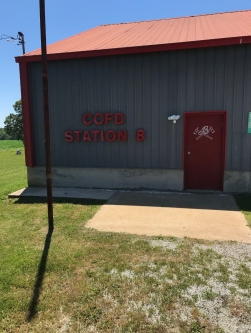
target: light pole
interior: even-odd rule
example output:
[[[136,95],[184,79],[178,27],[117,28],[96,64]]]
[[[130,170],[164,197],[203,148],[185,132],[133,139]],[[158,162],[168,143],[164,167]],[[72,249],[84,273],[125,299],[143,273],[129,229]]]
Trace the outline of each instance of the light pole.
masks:
[[[24,55],[25,53],[25,47],[24,34],[22,32],[18,32],[18,34],[16,38],[15,38],[11,36],[5,35],[6,34],[1,35],[0,40],[6,40],[8,42],[13,42],[17,44],[15,45],[22,45],[22,51]]]

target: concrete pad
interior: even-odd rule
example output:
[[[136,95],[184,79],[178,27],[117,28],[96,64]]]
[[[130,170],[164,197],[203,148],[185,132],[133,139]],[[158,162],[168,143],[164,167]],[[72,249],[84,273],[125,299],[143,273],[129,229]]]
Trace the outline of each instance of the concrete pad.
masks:
[[[247,222],[244,216],[239,210],[232,195],[216,194],[167,193],[117,192],[96,214],[87,224],[87,227],[96,229],[101,231],[116,232],[122,232],[142,235],[155,236],[164,236],[187,237],[200,239],[226,241],[234,241],[251,243],[251,229],[247,226]]]
[[[53,187],[52,191],[53,193],[53,197],[56,198],[69,198],[76,199],[74,198],[84,199],[109,200],[116,192],[117,191],[111,190],[90,189],[76,188]],[[25,188],[9,194],[9,198],[32,197],[46,197],[47,193],[45,187],[29,187]]]

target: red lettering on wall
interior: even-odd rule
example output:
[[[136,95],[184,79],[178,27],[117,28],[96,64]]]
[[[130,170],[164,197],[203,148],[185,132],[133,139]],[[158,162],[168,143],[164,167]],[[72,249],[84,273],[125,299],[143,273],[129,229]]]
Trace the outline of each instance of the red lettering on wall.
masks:
[[[100,131],[101,135],[101,141],[104,141],[104,131]]]
[[[118,130],[117,135],[118,135],[118,139],[119,143],[121,141],[127,141],[127,130],[121,131],[122,130]]]
[[[85,114],[84,114],[82,118],[82,122],[86,125],[91,125],[92,123],[92,115],[88,113],[87,113]],[[88,122],[87,118],[91,118],[90,119]]]
[[[90,135],[88,131],[85,131],[84,133],[83,140],[84,142],[87,141],[91,142],[92,140]]]
[[[65,131],[65,141],[68,142],[72,142],[74,140],[72,131]]]
[[[121,113],[115,113],[114,122],[116,125],[120,125],[124,123],[125,119],[124,115]]]
[[[136,140],[140,142],[144,141],[145,139],[145,134],[144,130],[137,130],[136,133]]]
[[[82,117],[82,122],[86,125],[91,125],[94,123],[97,125],[109,124],[109,122],[114,121],[114,124],[119,125],[123,124],[125,121],[125,117],[122,112],[112,113],[107,113],[103,114],[99,112],[93,115],[89,113],[85,113]]]
[[[97,142],[98,140],[98,133],[101,131],[97,130],[94,130],[90,132],[92,133],[94,138],[94,142]]]
[[[105,141],[112,142],[116,141],[121,142],[128,142],[128,134],[127,130],[101,130],[93,129],[95,130],[85,131],[77,130],[73,131],[69,130],[65,131],[65,142],[71,142],[75,141],[80,142],[80,141],[85,142],[103,142]],[[117,125],[121,125],[125,123],[125,117],[123,113],[119,112],[114,113],[108,112],[110,113],[104,113],[98,112],[92,115],[91,113],[86,113],[82,115],[82,120],[83,124],[88,125],[94,125],[94,124],[99,126],[103,125],[107,125],[111,122]],[[138,129],[136,132],[136,137],[135,137],[138,142],[141,142],[145,141],[145,131],[142,129]],[[104,128],[108,127],[109,126],[104,126]]]
[[[74,131],[75,137],[76,137],[76,141],[79,142],[80,140],[80,136],[82,133],[82,131]]]
[[[110,130],[106,132],[106,140],[110,142],[114,142],[116,139],[116,132],[114,130]]]
[[[105,124],[108,124],[110,120],[111,122],[112,120],[112,113],[105,113]]]
[[[93,142],[91,141],[97,142],[101,141],[102,142],[106,141],[111,142],[117,141],[120,142],[127,142],[128,140],[128,134],[127,130],[117,130],[119,131],[111,130],[106,131],[102,130],[90,130],[92,131],[85,130],[87,131],[76,130],[74,131],[68,130],[64,132],[66,142],[74,142],[72,141],[81,142],[79,141],[86,142]],[[136,141],[141,142],[145,141],[145,131],[141,129],[140,130],[136,130]]]
[[[104,124],[104,115],[101,113],[96,113],[94,116],[94,123],[98,125],[100,125]],[[101,120],[97,119],[100,118],[101,118]]]

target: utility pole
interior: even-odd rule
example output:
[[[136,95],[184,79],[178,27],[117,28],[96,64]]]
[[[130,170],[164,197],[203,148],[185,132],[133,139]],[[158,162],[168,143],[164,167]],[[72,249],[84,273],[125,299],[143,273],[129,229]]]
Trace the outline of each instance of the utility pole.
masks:
[[[45,142],[46,164],[46,173],[47,195],[48,221],[48,228],[49,232],[53,232],[54,227],[53,214],[52,191],[52,184],[51,163],[50,140],[50,135],[49,112],[48,89],[48,81],[47,60],[46,37],[45,12],[45,5],[44,0],[40,0],[39,5],[40,3],[40,22],[41,40],[42,62],[42,79],[43,89],[44,123]]]
[[[18,34],[16,38],[15,38],[11,36],[6,35],[2,35],[0,38],[0,40],[6,40],[8,42],[13,42],[17,44],[15,45],[22,45],[22,51],[24,56],[25,52],[25,47],[24,34],[22,32],[18,32]]]
[[[19,43],[16,45],[22,45],[23,56],[25,53],[25,47],[24,34],[22,32],[18,32],[18,37]]]

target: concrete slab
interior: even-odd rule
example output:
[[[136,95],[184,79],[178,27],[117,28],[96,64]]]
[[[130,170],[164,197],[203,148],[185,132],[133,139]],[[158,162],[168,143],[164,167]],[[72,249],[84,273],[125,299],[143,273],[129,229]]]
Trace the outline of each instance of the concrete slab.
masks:
[[[117,191],[111,190],[90,189],[76,188],[53,187],[53,197],[56,198],[70,198],[75,199],[73,198],[86,199],[107,200],[111,198],[116,192]],[[9,194],[9,198],[32,197],[46,197],[46,188],[44,187],[29,187],[25,188]]]
[[[234,241],[251,243],[251,230],[248,226],[244,216],[239,210],[232,195],[218,194],[171,193],[151,192],[147,193],[139,192],[117,192],[106,204],[102,206],[95,216],[87,223],[87,227],[96,229],[101,231],[116,232],[122,232],[142,235],[157,236],[161,235],[164,236],[187,237],[200,239],[226,241]]]

